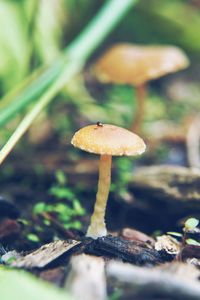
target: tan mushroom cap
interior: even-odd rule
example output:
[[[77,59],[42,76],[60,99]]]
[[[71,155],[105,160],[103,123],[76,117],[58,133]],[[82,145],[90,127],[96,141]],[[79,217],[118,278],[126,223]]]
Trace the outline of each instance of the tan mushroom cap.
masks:
[[[137,135],[127,130],[120,127],[113,125],[105,124],[100,126],[96,125],[90,125],[83,128],[76,132],[73,137],[71,142],[74,146],[86,151],[89,152],[102,155],[107,155],[120,156],[124,155],[131,156],[142,154],[145,150],[146,146],[143,140]]]
[[[97,77],[101,82],[106,83],[110,83],[129,84],[137,86],[142,84],[150,80],[158,78],[169,73],[172,73],[185,68],[189,65],[189,61],[184,52],[177,47],[171,46],[141,46],[130,44],[117,44],[110,49],[99,59],[94,67],[94,71]]]

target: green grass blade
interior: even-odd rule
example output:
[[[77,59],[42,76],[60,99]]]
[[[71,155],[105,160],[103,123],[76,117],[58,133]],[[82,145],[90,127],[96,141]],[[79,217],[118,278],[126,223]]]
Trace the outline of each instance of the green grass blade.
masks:
[[[64,51],[63,56],[51,66],[43,73],[23,90],[16,96],[14,97],[8,106],[1,110],[0,119],[0,126],[4,126],[10,119],[15,117],[16,114],[23,110],[26,106],[32,102],[36,101],[41,95],[54,81],[58,77],[62,70],[62,67],[66,60],[68,56],[72,56],[71,60],[72,59],[80,60],[85,61],[89,56],[115,26],[130,7],[133,4],[137,2],[137,0],[111,0],[106,3],[100,11],[98,15],[93,19],[82,33],[78,36],[76,40],[69,45]]]

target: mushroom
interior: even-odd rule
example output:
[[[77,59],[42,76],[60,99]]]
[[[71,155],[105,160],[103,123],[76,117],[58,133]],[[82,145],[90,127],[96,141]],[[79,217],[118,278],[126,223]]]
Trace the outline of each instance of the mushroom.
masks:
[[[99,81],[103,83],[128,84],[129,85],[135,86],[136,90],[137,110],[135,115],[135,119],[132,123],[132,131],[138,132],[140,128],[144,112],[144,103],[146,95],[146,85],[148,81],[156,79],[169,73],[172,73],[185,68],[189,65],[188,59],[182,50],[174,46],[143,46],[125,43],[126,44],[117,44],[109,49],[97,62],[94,67],[94,72]]]
[[[91,153],[100,154],[98,190],[96,197],[96,201],[94,209],[89,227],[87,231],[87,236],[91,237],[95,239],[102,236],[105,236],[107,233],[105,222],[105,213],[106,207],[109,191],[111,179],[111,172],[112,156],[123,156],[121,155],[133,156],[141,154],[144,152],[146,147],[144,141],[137,135],[127,130],[117,126],[108,124],[103,124],[99,122],[95,125],[90,125],[83,128],[76,132],[73,137],[71,142],[74,146]]]

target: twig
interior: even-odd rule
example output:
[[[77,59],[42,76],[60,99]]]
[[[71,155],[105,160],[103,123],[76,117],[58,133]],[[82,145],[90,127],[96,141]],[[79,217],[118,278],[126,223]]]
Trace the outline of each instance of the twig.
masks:
[[[200,284],[197,279],[199,275],[199,271],[194,266],[190,265],[177,263],[173,262],[165,267],[159,267],[152,269],[136,267],[128,264],[124,264],[119,262],[112,262],[108,264],[107,271],[108,275],[117,279],[122,282],[130,284],[130,287],[133,294],[146,295],[149,299],[153,295],[159,295],[161,298],[170,297],[170,299],[199,300],[200,298]]]
[[[103,258],[88,255],[83,254],[72,257],[71,262],[71,270],[68,276],[66,283],[66,288],[76,299],[87,300],[103,300],[107,299],[106,294],[106,289],[105,268],[105,264]]]
[[[52,214],[45,212],[41,213],[41,214],[45,219],[49,220],[58,231],[59,232],[66,238],[69,239],[74,239],[78,237],[70,230],[69,229],[65,229],[60,222],[56,220],[53,216],[50,215]]]
[[[46,244],[42,246],[38,249],[22,257],[21,257],[12,263],[12,266],[18,268],[24,268],[28,269],[37,268],[43,268],[60,257],[67,252],[77,248],[81,243],[80,241],[72,240],[65,241],[61,240],[57,240],[59,241],[52,242],[48,244]]]

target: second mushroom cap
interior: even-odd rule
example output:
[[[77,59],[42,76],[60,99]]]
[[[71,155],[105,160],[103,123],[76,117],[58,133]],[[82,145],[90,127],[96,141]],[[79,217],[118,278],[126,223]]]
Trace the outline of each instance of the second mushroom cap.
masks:
[[[129,84],[137,86],[142,84],[153,79],[155,79],[167,74],[186,68],[190,64],[184,52],[180,48],[173,46],[148,46],[129,44],[117,44],[110,48],[97,62],[94,68],[95,73],[97,77],[101,82],[108,83],[114,83]]]

